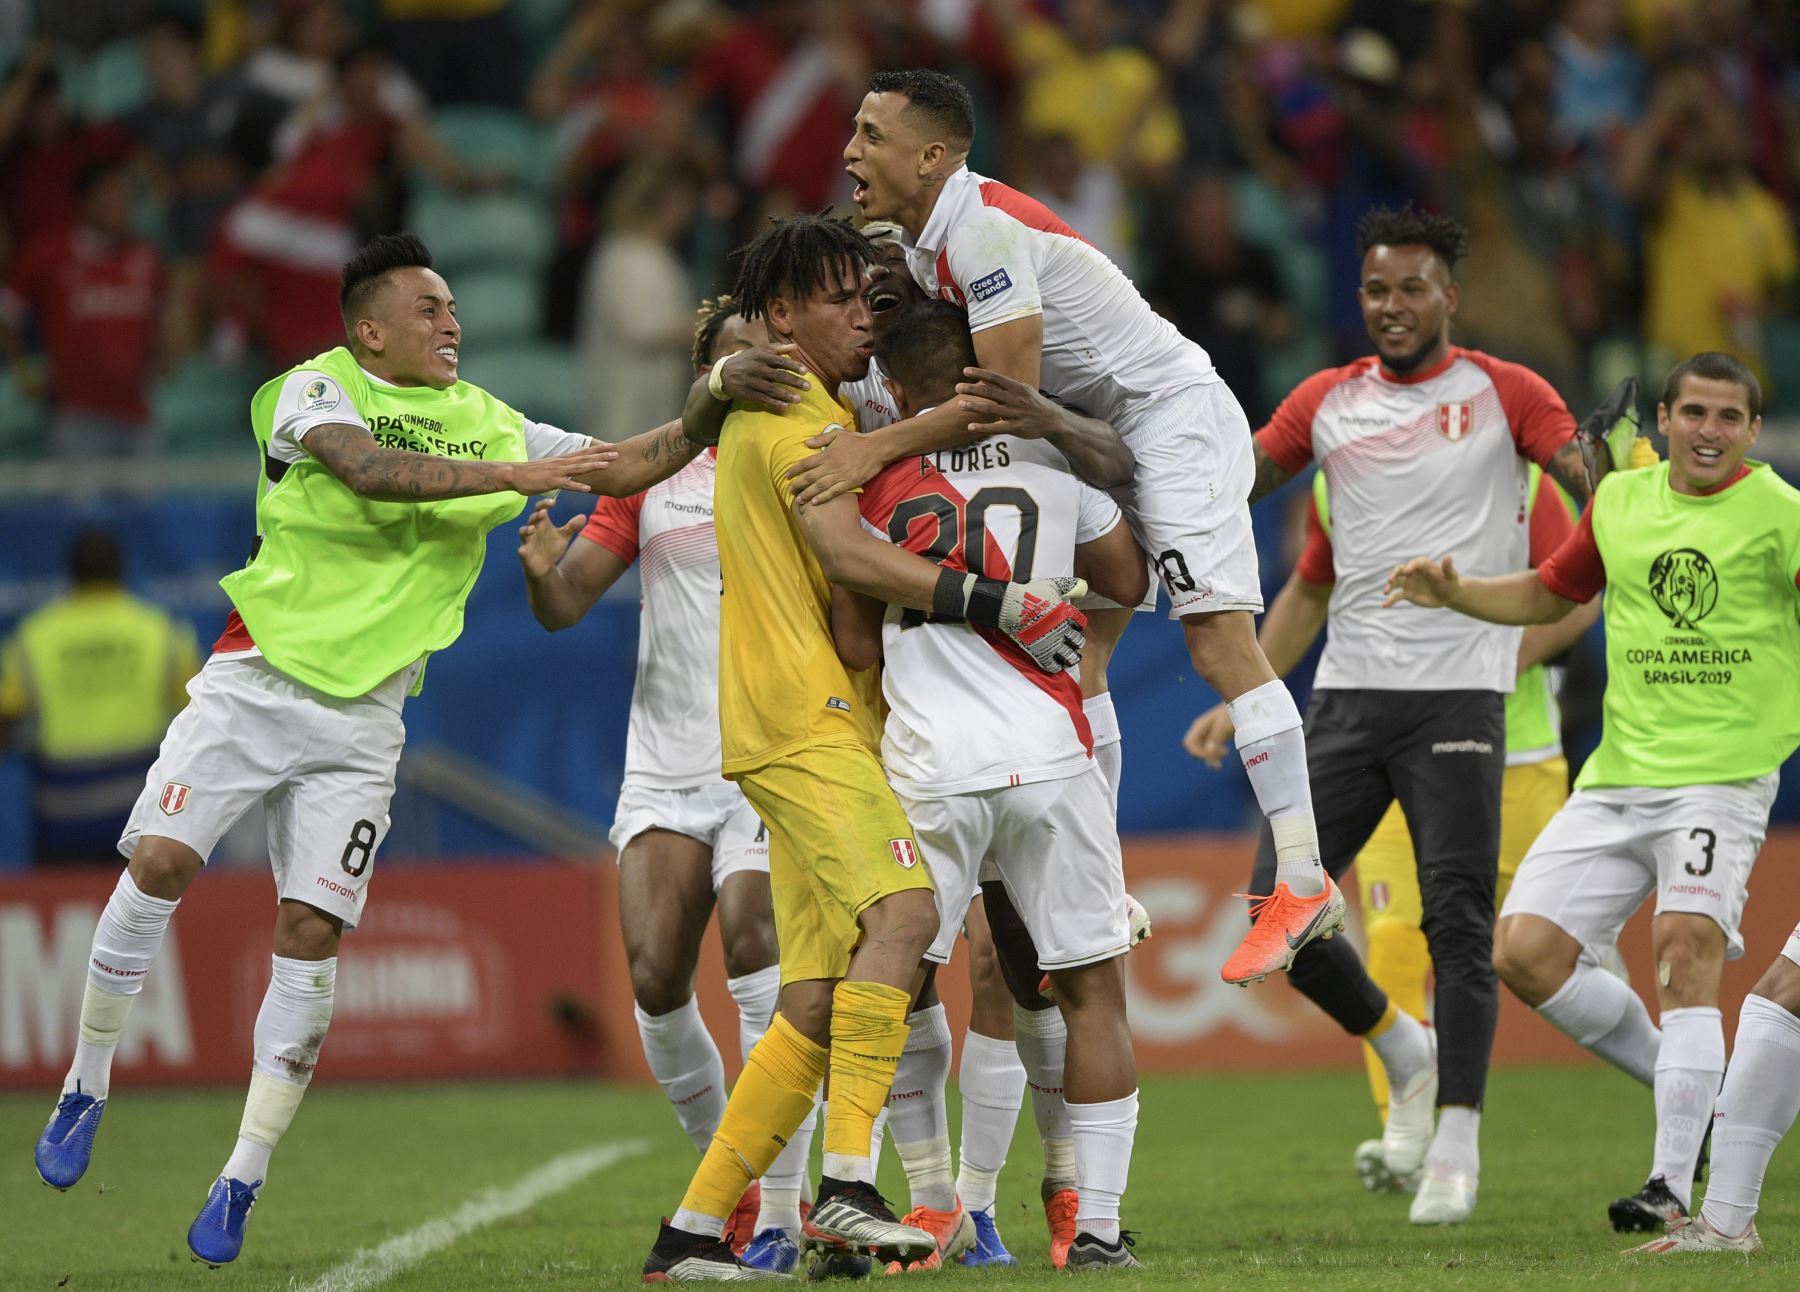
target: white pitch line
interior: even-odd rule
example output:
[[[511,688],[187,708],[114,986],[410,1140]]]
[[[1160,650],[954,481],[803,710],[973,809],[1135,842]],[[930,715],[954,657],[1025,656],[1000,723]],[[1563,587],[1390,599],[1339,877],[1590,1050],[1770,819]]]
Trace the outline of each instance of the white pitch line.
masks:
[[[649,1150],[644,1141],[620,1141],[560,1155],[509,1186],[482,1191],[449,1215],[436,1218],[371,1248],[361,1250],[304,1288],[300,1292],[358,1292],[378,1285],[474,1231],[527,1210],[544,1199],[567,1190],[593,1174]]]

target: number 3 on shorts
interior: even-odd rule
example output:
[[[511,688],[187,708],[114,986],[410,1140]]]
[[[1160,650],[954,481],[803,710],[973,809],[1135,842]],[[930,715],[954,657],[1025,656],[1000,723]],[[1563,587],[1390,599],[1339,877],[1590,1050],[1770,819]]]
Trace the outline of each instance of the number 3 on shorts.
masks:
[[[1704,865],[1698,869],[1691,860],[1683,865],[1687,874],[1694,877],[1704,877],[1710,875],[1713,869],[1716,843],[1716,833],[1708,828],[1698,827],[1690,830],[1688,838],[1692,840],[1704,838],[1700,848],[1704,859]]]
[[[360,819],[355,823],[340,861],[341,868],[353,878],[360,878],[368,867],[377,836],[376,825],[367,819]],[[1710,858],[1710,846],[1708,852]]]

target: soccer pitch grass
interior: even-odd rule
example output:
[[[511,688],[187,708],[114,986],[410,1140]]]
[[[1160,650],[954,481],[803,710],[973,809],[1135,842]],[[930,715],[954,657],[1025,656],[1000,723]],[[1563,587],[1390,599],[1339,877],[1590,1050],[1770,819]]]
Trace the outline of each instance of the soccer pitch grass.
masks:
[[[588,1289],[633,1286],[659,1217],[674,1209],[696,1157],[656,1090],[570,1083],[344,1087],[325,1081],[311,1093],[276,1161],[239,1262],[215,1272],[189,1262],[183,1236],[235,1134],[242,1093],[116,1091],[87,1177],[67,1195],[43,1187],[31,1169],[30,1147],[50,1107],[47,1095],[0,1097],[0,1290],[12,1292],[148,1289],[457,1292],[466,1289]],[[1650,1096],[1610,1070],[1589,1067],[1497,1071],[1484,1128],[1485,1167],[1480,1205],[1471,1224],[1452,1230],[1413,1229],[1403,1198],[1366,1195],[1350,1171],[1351,1150],[1375,1125],[1359,1072],[1147,1078],[1127,1213],[1144,1271],[1100,1276],[1121,1287],[1378,1288],[1791,1288],[1800,1285],[1800,1153],[1785,1145],[1771,1167],[1759,1228],[1771,1251],[1756,1257],[1621,1258],[1626,1242],[1605,1224],[1605,1203],[1642,1182],[1649,1154]],[[1000,1192],[1001,1231],[1024,1263],[1018,1270],[950,1270],[910,1278],[1020,1288],[1060,1285],[1069,1276],[1048,1269],[1036,1181],[1040,1163],[1028,1104]],[[883,1163],[883,1191],[904,1206],[904,1184],[891,1151]]]

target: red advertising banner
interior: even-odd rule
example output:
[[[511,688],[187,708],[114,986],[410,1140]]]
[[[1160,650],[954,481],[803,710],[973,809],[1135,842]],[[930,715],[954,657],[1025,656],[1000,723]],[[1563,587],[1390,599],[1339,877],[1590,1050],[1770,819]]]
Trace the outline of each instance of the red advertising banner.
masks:
[[[610,865],[502,862],[386,866],[372,890],[363,926],[343,941],[333,1022],[320,1065],[327,1080],[588,1074],[645,1079],[618,927],[616,870]],[[1239,838],[1137,839],[1125,844],[1129,887],[1151,912],[1155,934],[1126,960],[1139,1065],[1146,1070],[1352,1066],[1358,1048],[1282,980],[1240,990],[1221,983],[1217,971],[1241,934],[1251,845]],[[117,1071],[128,1084],[237,1084],[248,1079],[253,1022],[268,978],[274,894],[271,878],[253,870],[203,874],[185,899],[121,1041]],[[0,1088],[49,1088],[61,1080],[72,1052],[92,933],[117,872],[102,870],[0,879]],[[1724,1000],[1729,1031],[1739,1002],[1800,920],[1800,831],[1773,834],[1758,861],[1744,927],[1747,955],[1727,968]],[[1504,994],[1496,1061],[1581,1061],[1577,1048]],[[735,1072],[737,1026],[716,937],[708,935],[698,985],[704,1012]],[[1651,997],[1648,910],[1629,924],[1621,944],[1638,990]],[[956,1033],[967,1020],[968,987],[961,958],[938,978]]]

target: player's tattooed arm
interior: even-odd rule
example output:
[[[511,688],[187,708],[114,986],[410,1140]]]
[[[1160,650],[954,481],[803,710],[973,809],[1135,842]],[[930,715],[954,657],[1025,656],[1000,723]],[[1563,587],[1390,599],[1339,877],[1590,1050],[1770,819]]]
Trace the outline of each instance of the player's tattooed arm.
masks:
[[[817,452],[790,467],[787,474],[795,503],[810,506],[825,503],[865,484],[890,463],[907,456],[923,455],[971,444],[985,435],[967,430],[968,416],[956,407],[957,400],[873,432],[858,434],[843,430],[827,431],[806,441]]]
[[[588,485],[595,493],[615,497],[630,497],[675,474],[696,456],[704,446],[688,438],[679,419],[616,444],[618,459],[604,471],[587,478]]]
[[[1590,478],[1589,470],[1578,440],[1571,440],[1556,450],[1546,469],[1551,476],[1569,495],[1579,509],[1585,509],[1592,496],[1594,483]]]
[[[1556,595],[1545,586],[1536,570],[1525,570],[1492,577],[1462,578],[1449,555],[1438,561],[1418,556],[1396,566],[1387,580],[1384,608],[1391,608],[1404,600],[1426,608],[1449,608],[1485,622],[1509,625],[1548,624],[1560,620],[1577,608],[1578,603]]]
[[[600,479],[618,454],[612,445],[595,443],[571,453],[526,462],[455,459],[379,446],[365,428],[346,424],[323,424],[305,432],[302,446],[331,473],[359,496],[376,501],[423,502],[509,491],[531,495],[566,489],[589,493],[593,487],[583,479]]]
[[[779,411],[799,402],[812,381],[801,363],[792,357],[796,348],[790,344],[778,346],[753,346],[720,359],[719,379],[724,398],[713,395],[710,370],[696,377],[685,402],[682,420],[685,435],[700,445],[717,445],[733,401],[754,404]]]
[[[1253,448],[1255,464],[1255,478],[1248,500],[1253,503],[1279,488],[1293,477],[1294,473],[1281,465],[1268,455],[1261,445],[1253,441]]]

